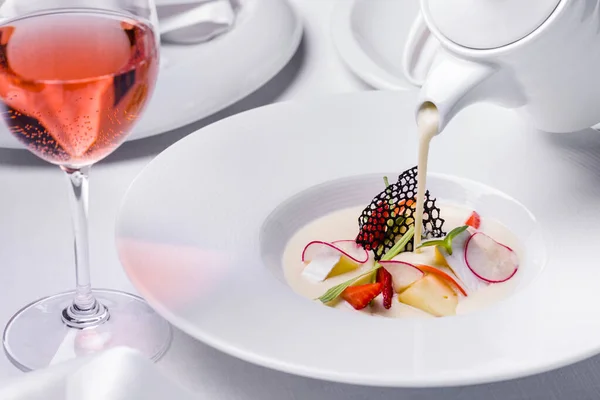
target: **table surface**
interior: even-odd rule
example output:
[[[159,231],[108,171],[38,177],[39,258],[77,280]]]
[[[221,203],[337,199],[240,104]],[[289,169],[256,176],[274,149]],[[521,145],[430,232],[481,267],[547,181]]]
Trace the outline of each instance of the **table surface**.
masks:
[[[305,22],[305,35],[299,51],[288,65],[265,86],[245,99],[212,117],[164,135],[125,144],[114,154],[93,168],[91,182],[90,209],[92,273],[94,286],[134,291],[119,264],[114,244],[114,223],[119,205],[129,184],[151,159],[174,142],[208,124],[242,111],[279,101],[305,99],[316,96],[362,91],[370,89],[348,72],[337,56],[329,34],[329,21],[336,4],[346,0],[291,0]],[[437,389],[394,389],[362,387],[325,382],[298,377],[252,365],[221,353],[176,330],[171,349],[158,364],[164,372],[186,387],[197,392],[199,399],[229,400],[238,399],[282,400],[289,399],[417,399],[500,399],[505,400],[528,399],[600,399],[600,356],[569,367],[541,375],[508,382],[468,387]],[[0,185],[3,189],[0,206],[3,212],[0,216],[0,325],[4,325],[17,309],[37,298],[74,288],[72,241],[66,182],[60,170],[44,163],[25,151],[0,149]],[[1,354],[0,359],[0,383],[22,374]]]

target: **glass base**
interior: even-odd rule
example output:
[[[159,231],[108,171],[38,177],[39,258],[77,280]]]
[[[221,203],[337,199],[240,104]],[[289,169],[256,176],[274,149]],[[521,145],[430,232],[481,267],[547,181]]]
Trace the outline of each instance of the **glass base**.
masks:
[[[172,334],[169,323],[153,311],[143,299],[137,296],[123,292],[108,290],[93,290],[97,300],[108,309],[109,318],[98,326],[82,329],[72,328],[63,323],[63,311],[72,304],[74,292],[63,293],[38,300],[22,309],[8,322],[3,335],[3,346],[8,357],[15,366],[24,371],[36,370],[60,362],[106,350],[113,347],[124,346],[135,349],[155,361],[163,355],[170,345]]]

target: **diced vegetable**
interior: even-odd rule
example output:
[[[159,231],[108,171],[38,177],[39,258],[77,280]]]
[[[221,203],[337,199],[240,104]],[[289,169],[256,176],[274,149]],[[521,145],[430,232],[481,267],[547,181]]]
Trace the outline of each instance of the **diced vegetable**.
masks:
[[[467,225],[475,229],[479,229],[481,222],[481,218],[479,214],[475,211],[473,211],[470,216],[465,223],[465,225]]]
[[[446,281],[449,285],[453,287],[464,296],[467,297],[468,295],[466,291],[462,287],[455,279],[448,274],[438,268],[430,266],[424,265],[418,265],[417,268],[418,268],[427,274],[433,274]]]
[[[434,258],[433,260],[435,264],[444,266],[450,268],[444,256],[437,246],[436,248],[435,246],[434,253]]]
[[[399,301],[403,303],[422,310],[431,314],[439,317],[455,315],[458,302],[458,296],[443,280],[432,274],[429,274],[414,283],[404,291],[398,295]]]
[[[490,237],[478,231],[470,237],[466,244],[465,259],[465,263],[474,274],[481,279],[487,282],[496,283],[507,281],[515,275],[518,269],[518,259],[513,250],[506,246],[497,242]]]
[[[361,265],[344,256],[341,256],[338,262],[334,266],[326,278],[329,278],[341,275],[355,270]]]

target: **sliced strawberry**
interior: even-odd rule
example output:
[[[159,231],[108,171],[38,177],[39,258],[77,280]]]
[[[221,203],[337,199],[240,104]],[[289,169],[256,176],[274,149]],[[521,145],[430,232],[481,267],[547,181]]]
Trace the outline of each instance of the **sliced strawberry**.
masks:
[[[475,211],[472,212],[472,213],[465,223],[465,225],[471,226],[472,227],[476,229],[479,229],[481,222],[481,218],[479,214]]]
[[[392,276],[389,271],[382,267],[377,270],[377,282],[382,283],[383,303],[385,309],[390,309],[392,304],[392,299],[394,291],[392,283]]]
[[[357,310],[360,310],[364,308],[376,297],[382,292],[383,285],[380,281],[376,283],[359,285],[355,286],[351,286],[347,288],[342,292],[341,297],[345,300]]]

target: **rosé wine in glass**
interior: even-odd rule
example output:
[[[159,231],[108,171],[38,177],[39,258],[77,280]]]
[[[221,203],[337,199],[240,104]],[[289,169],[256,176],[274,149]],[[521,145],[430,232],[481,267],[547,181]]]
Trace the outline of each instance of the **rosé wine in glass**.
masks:
[[[18,311],[6,325],[2,339],[5,352],[10,360],[21,370],[34,370],[62,361],[120,346],[133,348],[155,361],[162,356],[170,344],[172,328],[138,296],[115,290],[93,290],[91,285],[88,234],[89,168],[116,149],[130,133],[152,95],[159,69],[159,41],[154,0],[0,0],[0,113],[9,130],[29,151],[48,162],[58,165],[65,173],[69,183],[71,213],[74,232],[75,264],[75,290],[38,299]]]
[[[158,71],[158,52],[153,31],[146,24],[112,14],[74,13],[49,14],[20,19],[0,28],[0,93],[3,117],[13,135],[31,151],[48,162],[73,168],[92,164],[108,155],[122,143],[139,117],[152,93]]]

